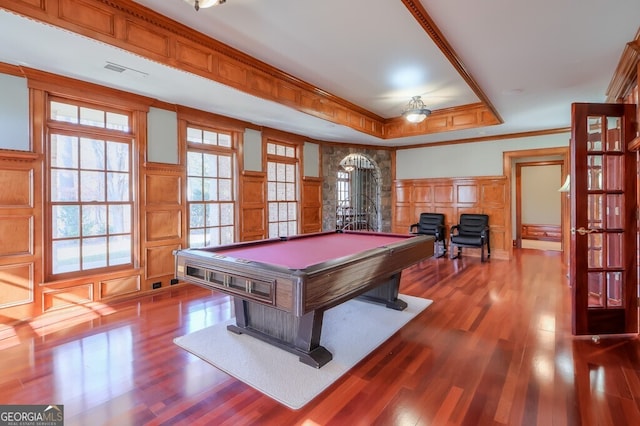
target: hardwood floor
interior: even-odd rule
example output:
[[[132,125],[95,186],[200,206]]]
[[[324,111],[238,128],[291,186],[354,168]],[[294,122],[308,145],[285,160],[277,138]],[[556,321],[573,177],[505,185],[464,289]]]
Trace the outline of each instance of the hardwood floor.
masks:
[[[186,284],[147,298],[110,305],[97,305],[72,318],[44,317],[0,332],[0,404],[64,404],[66,425],[200,425],[242,425],[246,424],[285,425],[627,425],[640,423],[640,345],[637,338],[572,338],[570,331],[570,291],[560,253],[520,249],[512,261],[492,260],[482,265],[478,258],[428,260],[404,272],[401,292],[434,300],[432,305],[306,407],[292,411],[177,347],[171,339],[229,318],[232,309],[228,297]]]

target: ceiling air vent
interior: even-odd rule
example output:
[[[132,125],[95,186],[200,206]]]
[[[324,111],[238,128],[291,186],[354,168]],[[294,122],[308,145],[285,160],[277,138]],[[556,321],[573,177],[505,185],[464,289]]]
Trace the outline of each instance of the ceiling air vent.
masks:
[[[145,77],[149,75],[147,73],[127,67],[115,63],[107,62],[104,68],[118,73],[139,77]]]

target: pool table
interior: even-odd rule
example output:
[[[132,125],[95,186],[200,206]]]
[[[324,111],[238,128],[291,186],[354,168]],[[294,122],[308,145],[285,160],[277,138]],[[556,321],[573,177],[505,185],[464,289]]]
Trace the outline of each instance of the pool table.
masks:
[[[323,315],[326,310],[355,297],[382,304],[392,309],[403,310],[407,304],[397,297],[402,270],[432,256],[434,252],[434,237],[424,235],[408,235],[355,231],[332,231],[211,247],[175,250],[176,274],[177,279],[231,295],[234,300],[236,323],[228,326],[229,331],[251,335],[298,355],[301,362],[319,368],[332,359],[332,354],[320,344]]]

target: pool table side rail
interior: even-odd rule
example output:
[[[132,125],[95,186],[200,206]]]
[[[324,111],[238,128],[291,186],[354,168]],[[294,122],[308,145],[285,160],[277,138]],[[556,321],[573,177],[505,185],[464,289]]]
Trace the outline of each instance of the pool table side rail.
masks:
[[[317,264],[303,270],[294,270],[281,266],[254,261],[250,261],[217,254],[213,248],[184,249],[175,251],[176,279],[266,305],[300,316],[319,308],[328,309],[367,291],[393,275],[412,265],[433,255],[434,238],[430,236],[419,235],[410,237],[403,240],[348,256]]]
[[[392,279],[394,275],[399,274],[405,269],[433,256],[434,252],[434,237],[422,235],[417,238],[391,244],[375,249],[369,250],[351,258],[346,262],[342,259],[337,259],[305,269],[305,284],[303,288],[304,312],[309,312],[321,308],[327,309],[366,292]]]

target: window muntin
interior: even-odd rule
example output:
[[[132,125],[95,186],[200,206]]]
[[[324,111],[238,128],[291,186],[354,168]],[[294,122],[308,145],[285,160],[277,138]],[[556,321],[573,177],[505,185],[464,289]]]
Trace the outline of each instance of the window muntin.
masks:
[[[49,237],[51,247],[49,273],[53,275],[82,272],[91,270],[134,264],[133,244],[134,240],[132,221],[134,208],[132,145],[131,135],[122,133],[130,131],[130,113],[103,110],[98,106],[86,106],[56,99],[49,102],[50,113],[48,147],[48,214],[50,226]]]
[[[236,233],[235,220],[234,167],[233,163],[234,155],[232,148],[232,134],[188,125],[187,130],[187,199],[189,219],[189,247],[215,246],[234,242]]]
[[[267,145],[267,190],[269,238],[293,235],[298,234],[298,208],[297,185],[297,172],[298,164],[295,146],[271,141]]]

